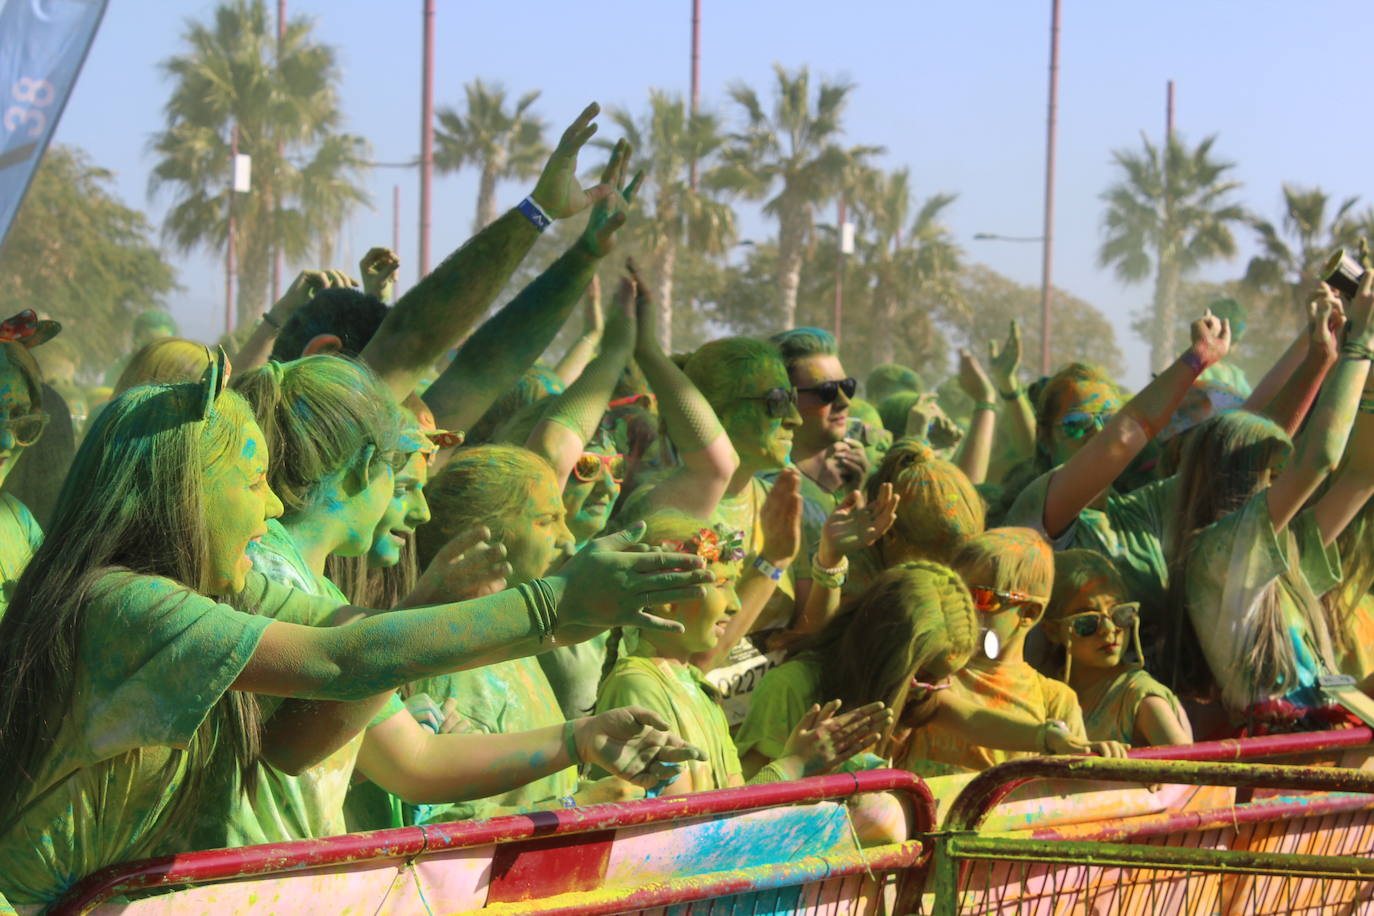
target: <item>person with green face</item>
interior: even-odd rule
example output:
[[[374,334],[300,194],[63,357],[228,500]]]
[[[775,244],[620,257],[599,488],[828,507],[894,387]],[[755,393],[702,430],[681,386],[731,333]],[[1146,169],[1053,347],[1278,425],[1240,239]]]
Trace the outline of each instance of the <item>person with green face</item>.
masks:
[[[222,387],[218,364],[201,383],[135,387],[110,403],[82,444],[55,511],[50,538],[38,550],[17,585],[11,610],[0,622],[0,669],[7,673],[7,690],[0,694],[0,753],[19,773],[0,788],[0,886],[14,905],[45,905],[85,875],[109,865],[182,845],[199,813],[229,806],[232,782],[217,778],[225,764],[249,779],[260,757],[289,771],[317,763],[350,739],[357,728],[340,720],[265,740],[257,695],[365,705],[364,723],[394,688],[425,676],[547,649],[550,634],[574,642],[615,624],[676,627],[639,609],[699,595],[705,576],[693,556],[623,552],[639,531],[596,542],[537,587],[447,605],[431,592],[416,593],[408,613],[378,615],[283,587],[254,572],[247,548],[284,509],[267,481],[272,456],[247,401]],[[616,730],[594,730],[582,723],[499,740],[484,738],[465,744],[460,756],[472,769],[471,789],[488,793],[588,758],[651,787],[672,771],[662,764],[697,757],[663,733],[653,714],[630,712]],[[335,613],[362,617],[341,627],[309,625]],[[349,468],[355,484],[372,461]],[[390,467],[383,461],[378,473],[390,484]]]
[[[51,339],[61,328],[55,321],[38,321],[32,311],[19,314],[0,324],[0,485],[8,478],[25,449],[38,441],[50,419],[43,409],[43,381],[41,371],[29,349]],[[4,615],[18,578],[43,539],[43,532],[34,516],[21,500],[9,492],[0,494],[0,615]]]

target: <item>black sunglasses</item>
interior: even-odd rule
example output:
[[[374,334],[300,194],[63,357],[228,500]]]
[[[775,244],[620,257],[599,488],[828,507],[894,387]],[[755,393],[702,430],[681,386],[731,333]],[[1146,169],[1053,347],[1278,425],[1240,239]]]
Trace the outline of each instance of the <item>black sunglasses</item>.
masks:
[[[797,390],[779,387],[771,389],[761,395],[744,397],[740,400],[763,401],[769,416],[775,418],[783,418],[789,415],[796,406],[797,402]]]
[[[822,404],[831,404],[838,398],[839,392],[843,391],[847,399],[852,399],[857,391],[858,380],[852,376],[841,380],[829,380],[814,386],[799,388],[798,392],[811,392],[815,394]]]
[[[1117,629],[1127,631],[1137,623],[1139,615],[1139,602],[1129,602],[1112,607],[1107,613],[1095,611],[1083,612],[1069,616],[1065,620],[1071,632],[1081,638],[1089,638],[1097,634],[1104,621],[1109,618]]]

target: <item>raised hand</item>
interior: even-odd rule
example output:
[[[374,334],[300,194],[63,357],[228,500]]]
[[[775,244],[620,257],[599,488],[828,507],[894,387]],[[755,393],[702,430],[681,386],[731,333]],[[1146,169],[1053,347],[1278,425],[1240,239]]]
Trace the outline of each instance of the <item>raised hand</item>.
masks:
[[[979,362],[967,348],[960,348],[959,353],[958,382],[962,390],[976,402],[992,402],[997,394],[997,389]]]
[[[434,604],[455,602],[496,593],[506,587],[506,579],[512,571],[507,559],[504,545],[491,543],[491,533],[485,526],[456,535],[437,554],[419,578],[407,602],[412,605]]]
[[[999,392],[1005,396],[1013,393],[1019,386],[1019,371],[1022,355],[1022,345],[1019,324],[1014,318],[1010,323],[1009,333],[1006,342],[999,348],[998,343],[994,340],[988,342],[989,362],[988,373]]]
[[[681,632],[683,624],[651,615],[643,609],[652,606],[699,599],[705,595],[705,586],[714,581],[714,574],[704,568],[703,560],[695,555],[656,551],[638,543],[645,530],[642,522],[632,528],[591,541],[550,578],[561,580],[564,590],[557,609],[561,623],[602,628],[625,625]]]
[[[364,292],[385,302],[389,300],[394,290],[396,274],[400,264],[399,257],[389,248],[382,246],[370,248],[360,261],[359,268],[362,278],[362,287]]]
[[[586,227],[581,237],[581,244],[587,252],[599,258],[605,257],[614,249],[616,232],[626,223],[630,204],[643,178],[643,172],[638,172],[627,186],[624,182],[625,172],[632,150],[628,142],[621,140],[614,147],[611,158],[602,175],[602,187],[610,187],[610,192],[602,197],[594,204]]]
[[[919,395],[908,411],[905,433],[906,436],[916,438],[927,438],[930,426],[937,416],[942,416],[943,412],[939,407],[934,393],[927,392]]]
[[[927,434],[927,440],[933,448],[938,450],[952,448],[958,445],[964,436],[964,430],[941,410],[931,421]]]
[[[299,273],[282,296],[269,310],[270,319],[280,327],[319,290],[337,287],[357,287],[359,282],[341,271],[333,270],[306,270]]]
[[[622,277],[612,301],[612,306],[607,316],[601,342],[602,352],[622,352],[628,355],[633,350],[636,340],[637,317],[635,303],[635,286],[633,280],[627,276]]]
[[[1316,352],[1321,354],[1327,364],[1333,364],[1338,359],[1342,331],[1346,322],[1343,302],[1337,294],[1324,284],[1325,292],[1320,291],[1308,300],[1309,326],[1309,347]]]
[[[1229,352],[1231,343],[1231,332],[1229,320],[1218,318],[1209,309],[1190,326],[1191,350],[1201,362],[1204,368],[1221,361]]]
[[[892,712],[879,701],[836,716],[841,703],[834,700],[822,706],[814,704],[793,730],[784,747],[782,758],[790,758],[799,764],[803,776],[823,774],[876,743],[892,723]]]
[[[606,182],[583,190],[577,178],[577,157],[582,148],[597,131],[597,125],[592,122],[599,112],[599,105],[593,101],[565,131],[537,181],[532,197],[551,219],[563,219],[579,213],[593,203],[611,195],[617,189]]]
[[[838,564],[840,560],[874,543],[888,531],[894,523],[900,498],[893,490],[892,484],[886,483],[880,487],[877,499],[869,504],[861,490],[853,490],[834,510],[823,525],[817,559],[822,566],[829,568]]]
[[[1367,270],[1362,278],[1357,292],[1346,311],[1350,339],[1368,346],[1374,336],[1374,270]]]
[[[641,353],[652,352],[660,347],[660,338],[658,332],[658,311],[647,283],[638,271],[638,267],[633,258],[626,258],[626,273],[633,283],[636,297],[637,340],[635,349]]]
[[[780,569],[790,565],[800,549],[803,502],[801,494],[801,476],[797,468],[788,468],[783,470],[760,508],[759,520],[763,534],[763,543],[760,554],[767,562]]]
[[[675,779],[681,772],[680,765],[687,762],[707,760],[705,754],[668,730],[669,724],[653,711],[640,707],[631,706],[614,709],[598,715],[574,720],[574,740],[581,760],[595,765],[621,778],[647,789]]]
[[[869,466],[868,454],[863,444],[856,439],[847,438],[835,443],[830,447],[828,461],[840,479],[843,487],[850,489],[860,486],[867,477]]]

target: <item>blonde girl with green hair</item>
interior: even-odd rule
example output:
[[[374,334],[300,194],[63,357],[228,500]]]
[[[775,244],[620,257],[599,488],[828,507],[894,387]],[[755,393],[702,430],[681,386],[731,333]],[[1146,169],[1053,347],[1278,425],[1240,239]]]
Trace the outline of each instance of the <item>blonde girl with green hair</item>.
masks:
[[[1055,576],[1048,609],[1040,626],[1054,647],[1051,662],[1078,698],[1088,739],[1096,741],[1114,741],[1135,746],[1178,745],[1193,743],[1190,720],[1173,692],[1145,671],[1139,628],[1139,603],[1131,601],[1125,584],[1111,560],[1091,550],[1067,550],[1054,554]]]
[[[674,626],[640,612],[641,607],[699,594],[695,570],[700,561],[688,556],[625,552],[635,532],[602,540],[545,580],[552,603],[531,603],[528,593],[509,591],[457,604],[414,594],[415,607],[401,615],[355,611],[272,582],[254,571],[246,549],[283,510],[267,479],[272,454],[246,400],[221,386],[222,372],[211,371],[201,383],[135,387],[114,400],[92,426],[78,451],[53,516],[50,535],[19,580],[13,605],[0,624],[0,753],[16,774],[0,788],[0,884],[12,905],[46,906],[82,877],[109,865],[182,847],[199,814],[233,805],[232,782],[221,778],[224,765],[250,783],[260,758],[289,767],[305,767],[327,757],[360,728],[345,721],[266,739],[257,696],[367,705],[410,680],[542,650],[551,632],[568,641],[588,637],[609,625]],[[503,740],[480,738],[462,748],[473,790],[488,790],[587,758],[651,786],[672,772],[664,764],[696,756],[655,726],[656,716],[631,714],[618,730],[586,728],[586,723]],[[310,625],[334,613],[365,615],[343,626]]]

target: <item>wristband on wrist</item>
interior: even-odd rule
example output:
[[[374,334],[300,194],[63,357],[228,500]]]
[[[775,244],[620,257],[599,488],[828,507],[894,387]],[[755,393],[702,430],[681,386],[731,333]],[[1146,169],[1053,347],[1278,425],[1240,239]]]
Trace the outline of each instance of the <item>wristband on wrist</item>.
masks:
[[[261,322],[278,331],[282,330],[282,325],[272,318],[270,312],[264,312],[261,318]]]
[[[815,554],[811,560],[812,581],[822,587],[830,589],[838,589],[843,587],[847,579],[847,574],[849,570],[849,557],[842,557],[839,563],[834,568],[827,568],[820,565]]]
[[[531,195],[526,197],[517,205],[516,209],[525,216],[536,229],[542,233],[553,221]]]
[[[1357,361],[1374,361],[1374,350],[1367,346],[1355,341],[1347,341],[1341,347],[1341,354]]]
[[[986,410],[989,411],[996,412],[997,406],[994,402],[988,401],[980,401],[975,403],[974,411]]]
[[[574,766],[580,766],[583,762],[577,747],[576,741],[575,726],[574,722],[570,720],[564,722],[563,733],[563,738],[565,747]]]
[[[999,390],[1000,397],[1009,401],[1017,400],[1022,394],[1024,389],[1019,386],[1015,386],[1010,392],[1004,392]]]
[[[1205,371],[1206,367],[1202,358],[1197,353],[1190,349],[1182,355],[1181,360],[1198,375]]]
[[[758,571],[766,577],[774,581],[780,581],[783,575],[783,570],[775,566],[760,555],[753,560],[752,567]]]
[[[573,796],[569,795],[560,797],[560,802],[563,808],[570,809],[578,807],[576,799]]]
[[[541,643],[554,639],[557,623],[556,603],[551,586],[544,579],[535,579],[516,587],[525,602]]]

